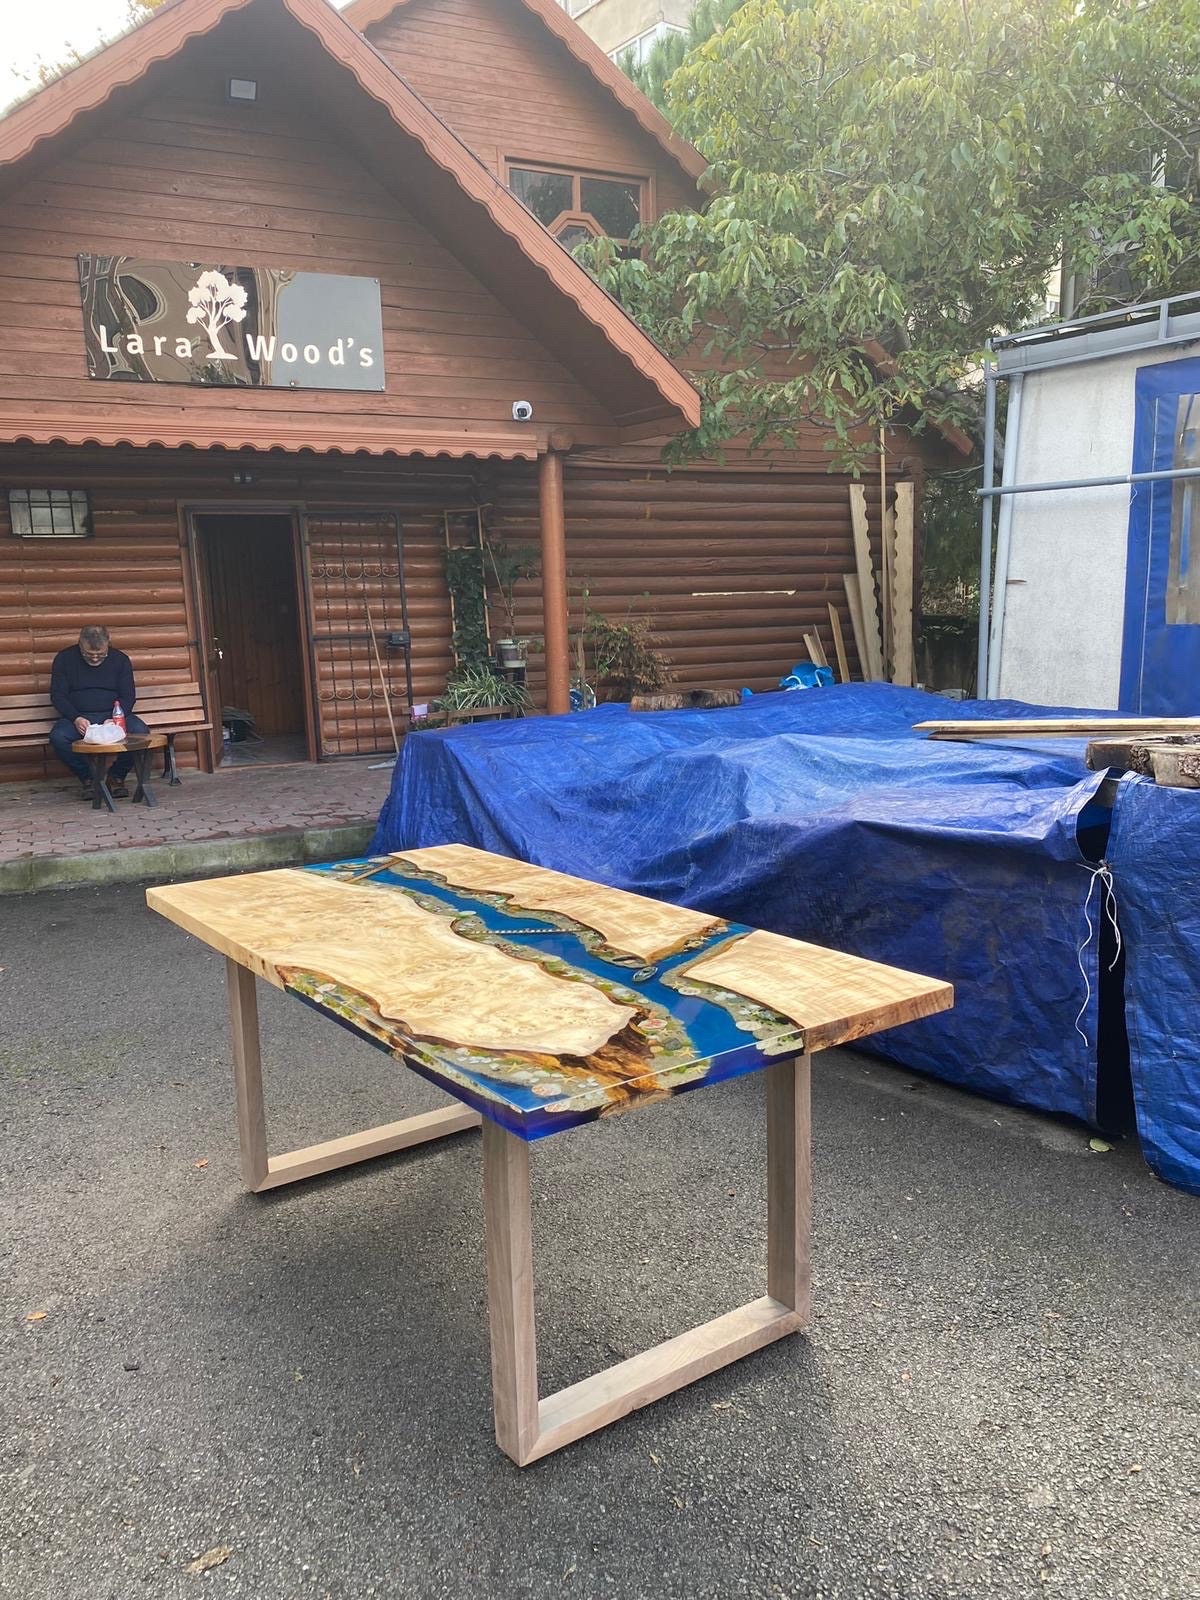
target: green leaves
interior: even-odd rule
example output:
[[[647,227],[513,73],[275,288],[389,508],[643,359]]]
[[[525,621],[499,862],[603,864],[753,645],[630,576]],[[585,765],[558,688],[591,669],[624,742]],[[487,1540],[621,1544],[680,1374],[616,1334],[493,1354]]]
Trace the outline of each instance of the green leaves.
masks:
[[[961,420],[971,408],[961,386],[986,338],[1034,319],[1045,307],[1047,279],[1066,251],[1085,311],[1193,287],[1200,254],[1200,51],[1200,0],[864,0],[701,0],[686,57],[679,52],[656,90],[673,121],[708,155],[717,192],[705,215],[669,216],[642,233],[643,262],[588,259],[607,286],[685,366],[702,353],[722,371],[699,375],[710,409],[698,438],[708,445],[744,425],[759,439],[785,439],[803,422],[827,427],[841,454],[900,410],[916,407],[917,419]],[[895,373],[863,362],[865,340],[877,340],[896,360]]]

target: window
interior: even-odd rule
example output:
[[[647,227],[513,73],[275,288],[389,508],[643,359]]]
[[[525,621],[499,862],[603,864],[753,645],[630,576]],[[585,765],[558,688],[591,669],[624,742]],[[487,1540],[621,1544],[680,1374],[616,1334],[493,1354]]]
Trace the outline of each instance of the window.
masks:
[[[642,218],[644,180],[512,165],[509,169],[509,185],[512,191],[542,224],[569,250],[588,238],[607,236],[622,246],[621,253],[632,257],[638,252],[627,242]]]
[[[90,536],[93,531],[89,497],[86,491],[61,489],[13,489],[8,493],[13,534],[21,538],[80,538]]]

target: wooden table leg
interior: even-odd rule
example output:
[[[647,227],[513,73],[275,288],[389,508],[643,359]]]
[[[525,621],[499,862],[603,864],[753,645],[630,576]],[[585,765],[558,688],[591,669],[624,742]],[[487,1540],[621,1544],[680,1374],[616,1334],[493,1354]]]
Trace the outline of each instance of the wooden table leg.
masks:
[[[480,1114],[459,1103],[275,1156],[268,1156],[255,975],[230,957],[226,959],[239,1139],[244,1185],[250,1192],[261,1192],[480,1126]]]
[[[810,1315],[810,1057],[784,1060],[767,1069],[768,1175],[768,1294],[539,1401],[533,1290],[528,1145],[489,1121],[484,1122],[484,1200],[496,1442],[520,1466],[527,1465],[805,1326]]]
[[[766,1071],[768,1196],[768,1296],[802,1315],[806,1323],[811,1315],[811,1056],[800,1056],[774,1065]]]
[[[526,1141],[486,1119],[483,1126],[484,1210],[494,1412],[497,1444],[519,1465],[526,1460],[538,1437],[538,1390],[532,1256],[529,1147]]]
[[[151,752],[146,748],[132,752],[135,778],[135,788],[131,804],[143,802],[151,809],[157,804],[148,781]]]
[[[111,757],[102,754],[87,756],[92,776],[92,809],[97,810],[105,808],[111,813],[115,813],[115,804],[108,788],[107,781],[108,764]]]

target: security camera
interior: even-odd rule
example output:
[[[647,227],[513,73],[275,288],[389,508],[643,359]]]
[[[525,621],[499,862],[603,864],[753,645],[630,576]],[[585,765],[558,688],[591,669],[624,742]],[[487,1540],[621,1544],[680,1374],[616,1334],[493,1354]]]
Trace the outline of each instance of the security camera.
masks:
[[[512,413],[513,420],[519,422],[527,422],[532,420],[534,412],[533,404],[526,400],[518,400],[513,402]]]

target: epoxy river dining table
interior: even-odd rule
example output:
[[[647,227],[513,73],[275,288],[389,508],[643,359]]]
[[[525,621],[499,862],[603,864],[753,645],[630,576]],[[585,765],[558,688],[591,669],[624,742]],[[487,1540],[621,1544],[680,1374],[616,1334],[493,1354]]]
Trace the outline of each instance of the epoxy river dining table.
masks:
[[[950,1007],[950,984],[456,844],[380,857],[148,889],[149,907],[226,955],[242,1172],[247,1189],[258,1192],[482,1125],[483,1196],[495,1428],[499,1447],[522,1467],[806,1325],[810,1308],[810,1054]],[[766,1073],[768,1236],[766,1295],[547,1397],[539,1397],[534,1316],[529,1145],[539,1139],[756,1070]],[[255,977],[263,978],[383,1049],[454,1098],[447,1107],[289,1153],[268,1156],[259,1046]]]

